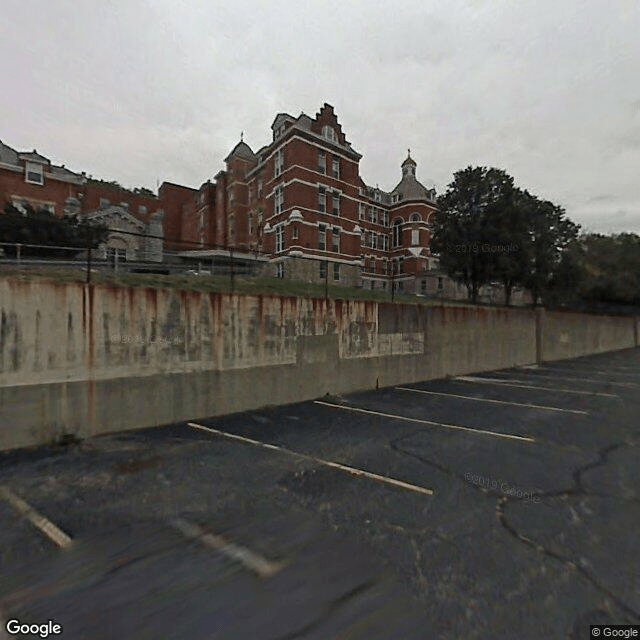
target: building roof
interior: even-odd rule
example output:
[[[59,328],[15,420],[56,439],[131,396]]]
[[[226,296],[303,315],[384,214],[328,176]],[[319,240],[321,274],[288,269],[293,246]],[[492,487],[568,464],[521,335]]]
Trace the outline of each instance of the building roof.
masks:
[[[402,200],[431,200],[433,195],[432,190],[428,189],[421,183],[417,179],[415,175],[415,168],[417,164],[410,156],[410,151],[408,156],[401,165],[402,169],[402,178],[396,187],[392,190],[391,194],[396,195],[400,195]]]
[[[256,160],[256,156],[249,146],[242,139],[234,148],[225,159],[225,162],[227,162],[233,158],[237,157],[248,160],[254,161]]]
[[[32,152],[20,152],[18,157],[22,160],[44,164],[50,164],[50,160],[40,154],[34,149]]]
[[[411,165],[416,166],[417,166],[417,163],[411,158],[410,153],[410,149],[408,149],[408,156],[402,164],[401,166]]]

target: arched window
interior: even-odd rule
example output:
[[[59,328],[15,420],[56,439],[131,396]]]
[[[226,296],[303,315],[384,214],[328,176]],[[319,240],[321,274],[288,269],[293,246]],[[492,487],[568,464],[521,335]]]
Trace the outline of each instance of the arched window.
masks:
[[[421,218],[419,214],[415,213],[413,213],[410,218],[410,222],[420,222],[421,220]]]
[[[392,233],[392,241],[393,247],[399,247],[401,244],[401,236],[402,238],[401,229],[402,221],[399,217],[398,219],[394,220],[393,224]]]

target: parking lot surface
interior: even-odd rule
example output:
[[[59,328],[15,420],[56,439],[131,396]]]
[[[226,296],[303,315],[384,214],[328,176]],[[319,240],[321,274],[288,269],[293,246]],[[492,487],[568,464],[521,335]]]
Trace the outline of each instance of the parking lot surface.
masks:
[[[71,446],[0,454],[0,620],[61,624],[63,638],[236,638],[267,639],[320,638],[589,638],[589,624],[640,623],[640,350],[635,349],[530,367],[483,373],[366,392],[91,439]]]

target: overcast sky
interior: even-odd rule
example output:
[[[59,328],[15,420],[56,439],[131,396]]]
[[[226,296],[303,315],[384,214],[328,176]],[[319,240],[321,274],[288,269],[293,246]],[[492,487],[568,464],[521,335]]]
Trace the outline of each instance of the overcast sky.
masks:
[[[226,1],[136,0],[3,0],[0,27],[0,139],[16,149],[36,149],[59,164],[128,186],[155,187],[159,179],[197,187],[223,168],[223,159],[244,131],[244,138],[255,150],[270,141],[270,126],[277,112],[315,114],[324,101],[333,105],[349,142],[363,155],[360,172],[366,182],[390,190],[398,181],[408,146],[418,164],[418,178],[443,190],[456,170],[475,164],[504,168],[522,187],[564,206],[570,217],[592,232],[640,231],[640,4],[639,0],[367,1],[332,0]]]

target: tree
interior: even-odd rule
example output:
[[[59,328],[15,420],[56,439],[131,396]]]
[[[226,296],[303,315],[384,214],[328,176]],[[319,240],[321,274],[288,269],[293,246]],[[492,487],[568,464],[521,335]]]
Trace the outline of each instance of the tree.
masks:
[[[582,277],[579,287],[580,298],[584,301],[640,305],[640,236],[630,233],[613,235],[587,234],[581,236],[574,251],[578,256],[582,271]]]
[[[566,267],[568,263],[562,259],[572,243],[577,237],[580,227],[567,218],[563,208],[548,201],[541,200],[525,191],[521,195],[519,199],[519,205],[528,221],[527,240],[523,248],[528,267],[523,283],[532,294],[533,304],[536,305],[549,290],[560,266]]]
[[[445,193],[438,200],[438,207],[434,217],[434,230],[431,242],[431,249],[439,257],[440,265],[449,276],[466,286],[472,302],[477,302],[479,291],[482,286],[499,277],[510,291],[519,272],[507,258],[497,263],[494,247],[509,243],[514,227],[507,222],[517,214],[514,205],[515,188],[513,178],[500,169],[480,167],[468,167],[463,170],[456,172]]]
[[[103,225],[94,225],[80,221],[76,218],[57,218],[50,212],[45,209],[35,209],[29,205],[23,205],[21,211],[8,201],[4,207],[4,215],[0,215],[0,242],[5,243],[28,245],[40,245],[36,247],[24,247],[22,255],[35,255],[44,256],[59,255],[61,247],[88,248],[94,248],[104,241],[108,233],[108,229]],[[7,247],[6,251],[11,254],[12,248]]]

